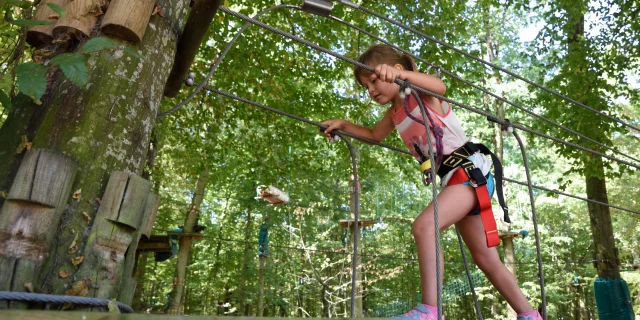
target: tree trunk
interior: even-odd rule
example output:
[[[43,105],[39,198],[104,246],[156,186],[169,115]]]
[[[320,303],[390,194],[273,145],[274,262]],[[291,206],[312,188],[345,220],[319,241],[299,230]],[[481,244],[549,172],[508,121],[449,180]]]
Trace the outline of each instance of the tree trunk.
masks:
[[[139,254],[138,263],[136,267],[136,276],[135,274],[136,282],[136,287],[135,292],[133,297],[132,308],[135,312],[141,312],[144,307],[142,301],[142,295],[144,288],[145,273],[148,260],[149,252],[143,252]]]
[[[53,230],[55,234],[42,272],[32,282],[42,284],[35,289],[40,292],[62,294],[74,281],[74,277],[59,277],[60,270],[72,274],[76,268],[70,259],[86,252],[86,245],[100,202],[95,200],[102,197],[111,172],[119,170],[135,174],[141,173],[146,157],[149,137],[162,96],[163,88],[173,61],[177,40],[188,9],[188,1],[160,1],[165,13],[165,17],[153,16],[142,42],[136,45],[112,39],[118,45],[115,49],[94,53],[88,58],[89,82],[82,89],[70,83],[59,71],[49,75],[47,91],[41,100],[43,105],[37,105],[29,98],[21,94],[14,99],[13,107],[0,131],[0,177],[1,189],[7,190],[14,178],[24,154],[14,154],[24,136],[34,147],[56,150],[67,154],[78,162],[78,172],[71,190],[78,191],[79,199],[67,198],[64,212]],[[101,290],[89,290],[88,296],[112,299],[115,294]],[[141,60],[131,57],[124,52],[126,46],[146,57]],[[79,249],[73,256],[69,247],[75,242]],[[83,216],[83,212],[93,219],[90,224]]]
[[[179,248],[178,257],[168,309],[167,313],[175,315],[181,312],[181,304],[185,290],[185,279],[189,257],[193,240],[192,234],[194,233],[193,229],[196,224],[204,194],[206,185],[208,181],[209,170],[206,167],[198,179],[195,191],[185,219],[183,230],[184,236],[180,236],[179,241]]]
[[[260,256],[259,259],[259,286],[258,299],[257,316],[262,318],[263,314],[264,291],[264,276],[265,262],[267,258],[266,256]]]
[[[595,245],[595,257],[598,277],[605,279],[616,279],[620,277],[619,265],[616,252],[615,242],[609,207],[592,203],[588,203],[589,213],[593,238]],[[586,192],[589,199],[595,200],[601,202],[608,203],[606,184],[604,177],[604,171],[601,158],[598,158],[600,163],[599,168],[601,172],[603,179],[588,175],[585,177],[586,181]]]
[[[247,221],[245,229],[244,242],[244,247],[243,260],[240,278],[240,281],[238,287],[238,304],[237,309],[241,315],[245,312],[245,308],[246,300],[245,296],[246,286],[246,282],[248,270],[249,258],[249,252],[250,248],[249,243],[251,234],[252,218],[251,211],[252,209],[251,204],[247,209]]]

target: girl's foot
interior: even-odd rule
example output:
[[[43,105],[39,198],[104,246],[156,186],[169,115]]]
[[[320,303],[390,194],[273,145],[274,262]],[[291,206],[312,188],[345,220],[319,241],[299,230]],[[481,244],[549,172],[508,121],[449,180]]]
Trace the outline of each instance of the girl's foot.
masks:
[[[542,316],[536,311],[532,312],[524,313],[518,314],[518,315],[516,320],[543,320]]]
[[[390,320],[437,320],[437,314],[432,313],[424,304],[420,304],[408,312],[402,315],[393,318]],[[441,319],[444,320],[444,315]],[[517,319],[520,320],[520,318]]]

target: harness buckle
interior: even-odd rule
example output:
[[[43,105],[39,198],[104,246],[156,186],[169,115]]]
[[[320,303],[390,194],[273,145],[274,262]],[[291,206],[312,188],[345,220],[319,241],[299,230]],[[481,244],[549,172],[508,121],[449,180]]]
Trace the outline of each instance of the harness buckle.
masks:
[[[487,184],[487,180],[480,169],[474,166],[470,171],[467,167],[465,170],[470,179],[469,184],[475,188],[479,186],[482,186]]]

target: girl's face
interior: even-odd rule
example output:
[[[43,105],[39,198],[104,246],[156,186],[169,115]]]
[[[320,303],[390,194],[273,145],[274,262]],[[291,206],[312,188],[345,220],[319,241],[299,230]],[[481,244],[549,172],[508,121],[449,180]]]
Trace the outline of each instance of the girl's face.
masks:
[[[361,75],[359,78],[360,82],[365,89],[367,89],[369,96],[376,102],[382,105],[384,105],[399,99],[399,91],[400,87],[396,84],[387,82],[380,80],[376,74],[374,73],[368,75]]]

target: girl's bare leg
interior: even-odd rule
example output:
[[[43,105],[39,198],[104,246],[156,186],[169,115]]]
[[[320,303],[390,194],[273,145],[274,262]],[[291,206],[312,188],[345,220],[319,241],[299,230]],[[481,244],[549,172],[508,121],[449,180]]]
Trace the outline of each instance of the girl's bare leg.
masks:
[[[422,297],[422,303],[433,306],[437,306],[437,287],[435,234],[433,202],[427,206],[427,207],[416,219],[413,224],[413,233],[417,248],[421,281]],[[462,219],[477,206],[477,201],[476,194],[473,188],[469,186],[461,184],[448,187],[438,194],[439,229],[443,230],[454,224]],[[442,255],[440,251],[441,259],[441,263],[440,268],[442,277],[444,274],[444,269]]]
[[[488,279],[506,300],[516,313],[532,312],[534,310],[520,289],[516,279],[501,261],[498,253],[496,247],[488,248],[486,244],[486,239],[481,219],[479,215],[467,216],[455,224],[456,225],[476,264],[484,273]]]

